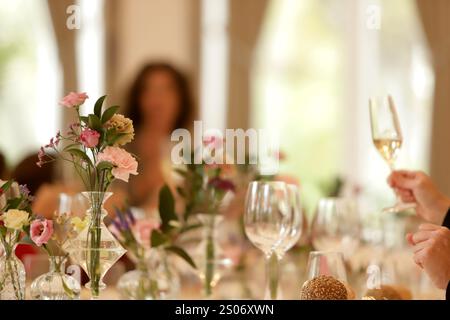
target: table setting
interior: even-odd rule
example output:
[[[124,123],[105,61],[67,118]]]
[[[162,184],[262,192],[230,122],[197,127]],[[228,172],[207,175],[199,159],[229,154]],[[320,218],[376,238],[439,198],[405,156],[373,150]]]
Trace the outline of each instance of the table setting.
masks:
[[[65,131],[60,131],[40,151],[37,165],[42,166],[51,161],[64,161],[77,172],[83,191],[74,195],[58,194],[59,204],[52,218],[46,218],[32,211],[33,198],[26,186],[12,180],[0,182],[0,300],[173,300],[180,299],[353,300],[388,300],[443,299],[444,291],[435,289],[419,267],[411,259],[411,251],[404,243],[405,235],[418,225],[413,214],[415,204],[398,201],[391,207],[377,210],[373,217],[363,220],[358,199],[340,196],[324,197],[318,201],[314,215],[308,219],[302,202],[301,185],[258,174],[257,167],[248,161],[241,165],[215,162],[211,152],[223,149],[226,141],[217,137],[203,137],[202,162],[196,163],[197,150],[184,156],[190,159],[187,165],[174,167],[173,171],[181,183],[176,186],[164,185],[159,191],[156,215],[123,202],[121,206],[108,211],[105,207],[113,192],[112,186],[119,180],[126,183],[139,173],[139,157],[127,151],[124,146],[134,139],[133,122],[117,112],[118,106],[106,107],[104,95],[93,104],[92,113],[84,115],[80,108],[88,97],[85,93],[70,93],[60,104],[73,111],[76,119]],[[403,139],[393,98],[388,96],[382,99],[369,99],[370,121],[374,146],[392,170]],[[33,246],[39,252],[19,259],[14,252],[19,245]],[[179,201],[184,204],[182,212],[176,209]],[[75,209],[76,202],[81,203],[82,209]]]

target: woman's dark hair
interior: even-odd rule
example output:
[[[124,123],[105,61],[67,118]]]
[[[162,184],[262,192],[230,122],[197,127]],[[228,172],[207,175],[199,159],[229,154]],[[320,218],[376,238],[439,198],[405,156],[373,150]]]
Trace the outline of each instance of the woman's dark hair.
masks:
[[[138,132],[142,124],[142,114],[140,106],[140,100],[145,84],[146,79],[155,72],[167,72],[173,79],[179,95],[180,103],[179,113],[175,122],[174,129],[181,128],[189,128],[195,116],[195,112],[192,100],[188,78],[180,71],[170,64],[162,62],[152,63],[144,65],[138,74],[130,89],[128,98],[127,115],[133,122],[134,128]]]

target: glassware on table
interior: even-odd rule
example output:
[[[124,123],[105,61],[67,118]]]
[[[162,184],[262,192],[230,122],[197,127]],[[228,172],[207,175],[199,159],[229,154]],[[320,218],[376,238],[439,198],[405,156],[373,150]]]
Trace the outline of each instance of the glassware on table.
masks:
[[[180,277],[178,272],[163,249],[153,248],[146,253],[144,260],[137,263],[137,268],[126,273],[121,276],[117,284],[117,288],[122,298],[129,300],[161,300],[176,299],[180,290]]]
[[[247,192],[244,219],[245,232],[250,241],[259,249],[264,253],[266,260],[266,283],[265,298],[274,300],[278,298],[278,269],[279,259],[276,251],[290,232],[292,223],[287,187],[284,182],[275,182],[255,181],[250,183]]]
[[[395,162],[399,152],[403,143],[403,137],[395,105],[391,95],[383,98],[371,98],[369,101],[371,128],[373,142],[376,148],[382,157],[390,167],[391,171],[395,170]],[[384,208],[382,212],[392,213],[404,211],[415,207],[415,203],[403,203],[400,198],[401,197],[396,196],[397,202],[392,207]]]
[[[196,217],[202,226],[202,239],[198,246],[196,247],[194,257],[197,267],[198,274],[203,283],[203,293],[206,298],[212,297],[213,289],[217,284],[223,274],[224,270],[232,265],[231,259],[226,256],[224,251],[221,246],[218,236],[219,227],[223,220],[223,216],[216,214],[207,214],[201,213],[196,215]]]
[[[279,258],[282,259],[286,252],[292,248],[299,240],[301,236],[302,232],[303,220],[302,210],[300,198],[299,189],[296,185],[290,184],[286,184],[287,190],[289,206],[290,213],[292,221],[290,225],[290,229],[287,233],[284,239],[276,249],[276,252]]]
[[[322,275],[331,276],[336,279],[344,283],[347,283],[347,276],[342,252],[332,251],[313,251],[310,252],[307,269],[307,279],[310,280]]]
[[[67,258],[64,256],[53,256],[49,258],[50,266],[50,272],[41,275],[34,280],[31,285],[31,298],[34,300],[79,300],[81,288],[79,282],[73,277],[65,274],[65,266]]]
[[[66,241],[63,249],[68,252],[73,260],[82,267],[89,277],[90,281],[84,286],[91,290],[91,299],[98,299],[100,291],[106,287],[102,280],[106,273],[126,252],[119,242],[108,229],[102,220],[109,214],[104,208],[104,202],[113,194],[109,192],[102,193],[98,192],[84,192],[82,193],[90,203],[90,207],[87,212],[90,223],[73,239]]]
[[[13,245],[13,246],[9,252],[5,247],[2,247],[3,254],[0,258],[0,300],[25,300],[25,285],[26,277],[25,268],[23,264],[19,258],[15,254],[15,250],[17,246],[17,243]]]
[[[327,251],[334,251],[345,252],[345,258],[348,258],[357,248],[359,244],[360,222],[359,215],[356,207],[356,203],[351,199],[343,198],[322,198],[319,201],[312,225],[312,244],[316,250]]]

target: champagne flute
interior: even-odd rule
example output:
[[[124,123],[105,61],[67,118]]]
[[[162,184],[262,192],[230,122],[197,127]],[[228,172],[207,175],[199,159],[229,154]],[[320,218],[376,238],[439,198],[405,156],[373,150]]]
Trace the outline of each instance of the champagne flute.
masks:
[[[278,257],[276,253],[277,248],[284,240],[290,230],[292,221],[290,213],[287,188],[285,183],[281,182],[272,182],[256,181],[250,183],[247,191],[246,200],[246,208],[244,218],[245,233],[251,242],[264,253],[266,260],[266,283],[265,298],[275,300],[278,298]]]
[[[403,138],[397,113],[394,102],[390,95],[386,98],[371,98],[369,101],[372,137],[374,145],[382,157],[387,163],[392,171],[395,170],[395,162],[403,142]],[[397,200],[396,204],[391,207],[383,209],[383,212],[395,213],[416,207],[414,203],[403,203],[400,198],[396,196]]]
[[[290,213],[292,221],[290,225],[290,229],[284,239],[277,248],[276,252],[280,260],[284,257],[285,253],[293,247],[297,243],[300,238],[302,233],[303,219],[301,204],[300,198],[299,189],[296,185],[291,184],[287,184],[287,190],[289,205]]]

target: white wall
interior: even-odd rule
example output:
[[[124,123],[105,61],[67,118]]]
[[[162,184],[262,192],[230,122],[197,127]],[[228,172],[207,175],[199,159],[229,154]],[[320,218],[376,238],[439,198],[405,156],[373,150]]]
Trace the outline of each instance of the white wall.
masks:
[[[198,0],[129,0],[125,1],[117,1],[117,17],[114,28],[116,32],[116,52],[113,53],[115,66],[115,76],[113,88],[120,91],[126,90],[138,70],[145,62],[159,59],[172,62],[195,77],[197,66],[198,39],[197,35],[198,12],[197,14]]]

